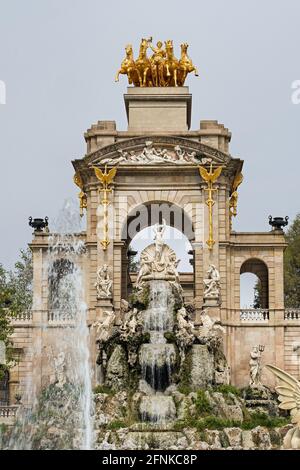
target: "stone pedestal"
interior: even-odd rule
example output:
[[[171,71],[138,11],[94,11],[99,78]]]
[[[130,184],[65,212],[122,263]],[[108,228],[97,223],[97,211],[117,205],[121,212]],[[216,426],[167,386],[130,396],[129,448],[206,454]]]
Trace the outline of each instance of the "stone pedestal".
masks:
[[[213,307],[217,307],[221,304],[220,303],[219,297],[204,297],[203,310],[204,308]]]
[[[128,122],[128,131],[135,131],[143,132],[147,131],[168,132],[186,131],[190,128],[191,118],[191,110],[192,96],[189,92],[188,87],[160,87],[148,88],[128,87],[127,92],[124,96]]]
[[[97,320],[101,320],[101,315],[103,311],[107,311],[111,312],[113,311],[113,307],[112,298],[106,298],[102,299],[98,299],[96,308],[97,314],[96,313]]]

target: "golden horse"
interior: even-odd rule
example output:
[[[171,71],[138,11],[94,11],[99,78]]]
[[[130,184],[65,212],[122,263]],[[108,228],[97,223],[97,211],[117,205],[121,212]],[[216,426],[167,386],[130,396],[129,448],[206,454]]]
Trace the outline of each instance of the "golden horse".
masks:
[[[165,40],[166,52],[165,68],[166,72],[166,82],[167,86],[173,86],[177,87],[178,86],[177,77],[179,66],[179,62],[174,55],[174,51],[173,42],[172,40],[167,40],[166,42]]]
[[[150,59],[147,56],[147,50],[149,46],[149,42],[151,42],[152,38],[147,39],[143,38],[142,38],[139,51],[139,55],[136,61],[135,60],[135,65],[141,78],[140,86],[144,87],[149,86],[153,86],[152,80],[151,65]]]
[[[192,61],[188,55],[187,51],[188,47],[189,47],[187,43],[183,43],[182,45],[181,43],[181,57],[179,61],[178,80],[178,86],[183,86],[188,73],[194,72],[195,76],[198,76],[198,72]]]
[[[122,61],[121,66],[116,75],[115,80],[117,83],[119,80],[119,76],[120,74],[124,74],[128,76],[128,80],[129,84],[134,84],[134,86],[142,86],[142,77],[141,77],[139,69],[137,67],[133,57],[133,49],[131,44],[130,44],[125,47],[126,54],[126,58]]]

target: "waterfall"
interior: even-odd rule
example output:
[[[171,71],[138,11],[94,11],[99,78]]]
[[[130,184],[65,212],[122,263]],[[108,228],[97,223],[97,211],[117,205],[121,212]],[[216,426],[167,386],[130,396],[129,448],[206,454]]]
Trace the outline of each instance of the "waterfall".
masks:
[[[48,281],[49,297],[49,306],[48,319],[44,318],[40,327],[40,333],[36,334],[32,352],[33,362],[37,360],[41,367],[33,367],[33,378],[27,389],[31,399],[30,408],[21,410],[10,439],[9,448],[16,449],[92,449],[93,442],[92,394],[89,358],[89,333],[86,320],[87,310],[84,298],[82,263],[85,249],[84,243],[76,233],[81,232],[77,204],[75,210],[72,203],[67,202],[54,227],[53,234],[49,236],[47,258],[49,267],[43,266]],[[36,394],[37,384],[42,391]]]
[[[140,408],[140,413],[142,421],[150,421],[156,423],[161,423],[175,418],[176,412],[174,403],[172,397],[162,394],[172,382],[172,374],[174,370],[176,362],[176,352],[173,344],[168,344],[164,336],[167,331],[172,331],[174,324],[174,296],[172,292],[171,284],[167,281],[161,280],[150,280],[149,303],[148,308],[143,313],[143,317],[144,331],[149,332],[150,336],[150,342],[141,346],[139,353],[139,361],[141,365],[142,377],[153,390],[153,394],[142,397]]]

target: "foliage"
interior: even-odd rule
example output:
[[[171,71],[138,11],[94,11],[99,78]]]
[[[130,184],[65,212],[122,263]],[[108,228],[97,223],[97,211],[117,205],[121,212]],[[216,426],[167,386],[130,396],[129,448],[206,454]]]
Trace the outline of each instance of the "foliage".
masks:
[[[20,250],[20,258],[15,264],[14,270],[9,273],[9,285],[12,290],[13,294],[12,299],[11,310],[15,313],[19,313],[31,309],[32,303],[32,286],[33,276],[32,253],[30,249],[25,250]]]
[[[95,394],[102,394],[113,395],[116,393],[111,388],[106,385],[98,385],[94,387],[93,392]]]
[[[238,427],[244,430],[251,430],[258,426],[262,426],[270,429],[283,426],[289,423],[289,419],[281,417],[272,417],[262,413],[257,412],[249,415],[245,421],[241,422],[223,418],[213,415],[209,415],[199,418],[195,418],[188,416],[186,419],[177,421],[174,425],[174,430],[181,431],[185,428],[196,428],[199,432],[203,432],[205,430],[221,430],[225,428]]]
[[[262,295],[262,285],[260,280],[258,279],[254,287],[254,295],[253,308],[256,309],[262,308],[262,301],[261,303]]]
[[[232,385],[222,384],[223,385],[219,385],[214,388],[214,391],[217,392],[224,394],[224,395],[233,394],[237,396],[241,396],[241,390],[237,388]]]
[[[191,375],[192,363],[192,354],[190,349],[186,354],[184,362],[180,370],[179,380],[180,384],[177,390],[181,392],[179,393],[187,394],[191,392],[190,379]]]
[[[6,350],[6,364],[0,364],[0,380],[3,376],[4,371],[8,369],[11,364],[12,359],[10,351],[11,342],[9,338],[13,331],[10,321],[11,315],[9,308],[8,308],[11,303],[12,293],[11,289],[9,285],[7,273],[1,264],[0,267],[0,340],[5,344]]]
[[[241,425],[241,429],[247,430],[252,429],[258,426],[262,426],[267,428],[271,428],[283,426],[290,423],[290,419],[289,418],[274,416],[270,416],[264,413],[256,412],[255,413],[251,413],[243,422]]]
[[[135,259],[136,254],[130,254],[130,253],[134,251],[130,245],[128,249],[129,254],[128,258],[128,268],[129,272],[138,272],[140,267],[140,265],[139,261]]]
[[[167,341],[167,343],[176,343],[176,337],[175,333],[171,331],[168,331],[164,333],[164,336]]]
[[[128,427],[128,423],[124,420],[114,420],[116,421],[112,421],[107,425],[107,429],[112,430],[117,430],[119,429]]]
[[[285,298],[285,306],[292,308],[300,308],[300,214],[299,212],[286,234],[286,240],[288,244],[284,254],[284,276]]]
[[[150,291],[149,284],[148,284],[141,290],[134,288],[132,293],[129,297],[129,301],[130,305],[140,311],[143,310],[147,309],[149,302],[149,297]]]
[[[202,431],[206,429],[211,430],[221,430],[225,428],[234,427],[239,427],[241,426],[241,422],[228,419],[221,418],[217,416],[211,415],[197,421],[196,426],[196,427],[198,431]]]
[[[6,348],[6,364],[0,366],[0,379],[4,370],[12,366],[14,362],[13,353],[11,346],[10,336],[13,332],[13,329],[11,325],[11,317],[23,311],[31,308],[32,298],[32,279],[33,275],[32,266],[32,260],[31,251],[29,250],[21,250],[20,254],[20,258],[15,265],[14,270],[9,272],[0,263],[0,341],[4,341]]]
[[[204,414],[211,413],[212,409],[212,407],[206,395],[204,390],[198,390],[197,395],[197,399],[196,397],[195,404],[196,410],[198,415],[202,415]]]

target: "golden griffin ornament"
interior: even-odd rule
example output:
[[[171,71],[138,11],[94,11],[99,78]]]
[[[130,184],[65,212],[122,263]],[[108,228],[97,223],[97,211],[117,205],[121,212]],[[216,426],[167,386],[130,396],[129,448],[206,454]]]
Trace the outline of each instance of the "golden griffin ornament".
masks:
[[[283,447],[286,449],[300,449],[300,382],[288,373],[273,365],[266,365],[265,367],[275,375],[282,383],[274,388],[277,393],[280,404],[278,405],[281,410],[290,410],[291,422],[296,426],[289,430],[284,438]]]
[[[119,81],[119,74],[127,75],[129,84],[138,87],[172,87],[183,86],[186,78],[189,73],[194,72],[195,76],[198,76],[198,72],[187,52],[189,46],[186,42],[181,44],[181,54],[180,59],[177,59],[174,54],[173,40],[166,40],[163,48],[163,41],[158,41],[155,47],[152,43],[152,37],[148,38],[142,38],[139,49],[139,56],[134,60],[133,49],[132,44],[128,44],[125,48],[125,57],[121,64],[121,66],[116,75],[115,81]],[[151,49],[152,55],[148,58],[147,53],[147,49]]]
[[[106,165],[103,173],[100,168],[93,166],[94,171],[97,178],[102,184],[102,189],[99,190],[103,193],[103,198],[101,202],[103,209],[103,238],[100,243],[104,252],[110,243],[108,236],[108,206],[110,203],[108,198],[108,194],[112,192],[110,185],[112,184],[117,172],[117,167],[113,167],[108,172]]]
[[[213,207],[215,203],[213,196],[213,192],[218,190],[212,186],[217,180],[221,174],[223,166],[217,167],[213,172],[213,165],[211,161],[209,171],[207,171],[205,167],[199,165],[199,171],[200,175],[207,184],[207,188],[204,189],[208,194],[207,200],[205,202],[208,207],[209,219],[209,237],[206,243],[208,246],[209,250],[212,250],[215,243],[213,236]]]

